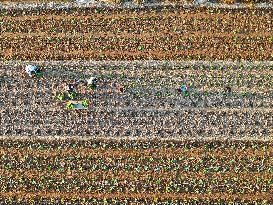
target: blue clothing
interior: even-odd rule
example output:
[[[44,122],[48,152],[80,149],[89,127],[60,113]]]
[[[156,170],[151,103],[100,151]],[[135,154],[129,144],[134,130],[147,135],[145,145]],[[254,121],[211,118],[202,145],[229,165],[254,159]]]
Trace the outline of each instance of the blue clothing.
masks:
[[[188,89],[186,85],[182,85],[180,88],[182,92],[184,92],[188,91]]]

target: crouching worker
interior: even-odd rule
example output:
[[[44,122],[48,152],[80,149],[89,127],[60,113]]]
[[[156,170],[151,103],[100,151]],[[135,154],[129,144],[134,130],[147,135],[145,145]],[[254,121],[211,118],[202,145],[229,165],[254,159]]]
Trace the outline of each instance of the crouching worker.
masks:
[[[76,89],[76,85],[74,84],[67,83],[66,85],[65,83],[65,91],[67,92],[68,96],[71,100],[74,100],[76,98],[77,94],[75,90]]]
[[[177,90],[179,93],[183,93],[185,96],[189,96],[189,89],[187,85],[184,84],[180,86]]]
[[[68,83],[64,83],[63,86],[63,88],[65,92],[60,92],[62,93],[58,94],[57,98],[61,101],[64,101],[66,97],[65,98],[66,94],[68,96],[70,100],[74,100],[76,98],[77,94],[75,91],[75,85],[73,84]]]
[[[124,92],[124,88],[121,84],[114,82],[112,85],[112,87],[118,91],[118,92],[123,93]]]
[[[74,86],[73,84],[66,84],[66,91],[69,93],[73,92],[75,87]]]
[[[42,73],[39,67],[31,65],[27,65],[25,68],[26,73],[30,76],[28,77],[33,77],[37,75],[39,76],[43,74]]]
[[[88,87],[93,90],[97,88],[98,79],[96,77],[92,77],[88,79],[87,84]]]

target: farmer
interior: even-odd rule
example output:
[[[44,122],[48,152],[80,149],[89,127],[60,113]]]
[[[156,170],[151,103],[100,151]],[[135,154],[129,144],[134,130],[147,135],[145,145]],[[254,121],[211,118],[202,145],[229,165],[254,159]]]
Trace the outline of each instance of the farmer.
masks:
[[[65,90],[70,93],[76,89],[77,87],[81,82],[81,80],[74,79],[73,83],[66,83],[65,86]]]
[[[97,86],[98,79],[96,77],[92,77],[88,79],[87,84],[88,86],[91,85]]]
[[[187,92],[188,91],[188,87],[186,85],[182,85],[180,88],[183,93]]]
[[[69,93],[73,92],[75,88],[75,85],[73,84],[68,84],[70,83],[66,84],[66,91]]]
[[[187,93],[188,91],[188,87],[184,84],[178,88],[177,89],[178,92],[181,93]]]
[[[36,66],[31,65],[27,65],[25,68],[26,73],[31,77],[34,77],[36,74],[37,73],[41,72],[40,71],[40,69]]]
[[[90,89],[95,90],[97,87],[98,79],[96,77],[92,77],[88,79],[86,83],[89,88]]]
[[[113,83],[112,84],[113,89],[114,88],[121,93],[123,93],[124,89],[124,87],[120,84],[115,82]]]

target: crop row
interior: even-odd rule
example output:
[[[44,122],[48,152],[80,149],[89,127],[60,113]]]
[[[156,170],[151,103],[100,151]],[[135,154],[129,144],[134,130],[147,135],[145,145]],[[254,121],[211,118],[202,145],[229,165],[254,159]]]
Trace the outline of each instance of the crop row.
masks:
[[[266,2],[270,3],[270,0],[265,1],[263,0],[239,0],[241,1],[233,0],[220,0],[216,2],[218,3],[234,4],[240,2],[240,3],[253,4],[262,3]],[[121,4],[124,3],[124,0],[100,0],[103,2],[108,2],[117,4]],[[45,2],[50,2],[50,0],[24,0],[24,3],[28,3],[27,2],[31,3],[36,2],[34,3]],[[194,3],[196,1],[191,0],[183,1],[175,0],[171,0],[167,2],[174,2],[177,4],[186,2],[190,3]],[[11,1],[7,0],[5,0],[2,2],[6,4],[13,3],[22,3],[22,0],[15,0]],[[133,0],[133,2],[139,4],[143,4],[148,2],[150,1],[138,0]],[[66,2],[74,2],[74,0],[56,0],[55,2],[61,3]],[[213,1],[214,2],[215,4],[215,1]],[[152,2],[154,2],[153,0]],[[164,0],[163,2],[165,2]],[[209,0],[208,2],[210,2]]]
[[[73,201],[80,197],[88,201],[95,198],[107,200],[111,204],[111,199],[128,200],[125,204],[129,203],[131,197],[156,203],[162,200],[192,200],[203,201],[210,200],[215,201],[221,199],[227,201],[268,200],[263,203],[269,202],[272,198],[269,193],[272,186],[272,142],[238,141],[163,141],[158,140],[146,141],[134,140],[130,141],[124,140],[118,141],[97,139],[86,141],[71,140],[61,141],[37,141],[1,140],[1,165],[0,172],[1,196],[11,200],[53,200],[61,199],[65,201]]]
[[[181,107],[193,105],[189,98],[181,96],[176,90],[180,83],[194,83],[191,87],[191,100],[195,102],[195,106],[200,107],[235,107],[239,105],[242,107],[256,107],[271,108],[271,97],[270,91],[271,79],[270,74],[252,75],[247,75],[243,73],[238,75],[224,75],[220,74],[216,75],[207,74],[207,77],[203,74],[198,75],[194,74],[178,74],[172,73],[170,77],[164,72],[157,76],[154,71],[153,76],[146,76],[144,71],[139,71],[137,76],[128,70],[118,74],[111,73],[100,74],[100,71],[96,71],[100,76],[101,83],[98,90],[94,93],[80,94],[79,99],[82,97],[91,98],[94,106],[106,105],[117,107],[139,106],[148,108],[151,107],[165,107],[171,106]],[[11,106],[19,106],[28,105],[28,100],[33,100],[32,106],[38,103],[40,107],[39,103],[50,103],[53,105],[58,105],[56,97],[56,93],[63,91],[63,87],[59,82],[67,78],[65,72],[61,75],[54,75],[49,73],[46,77],[47,81],[41,80],[31,80],[23,78],[17,74],[19,71],[10,74],[4,71],[1,81],[2,93],[2,99],[5,104]],[[125,89],[124,93],[117,93],[110,84],[115,82],[123,85]],[[231,86],[231,93],[227,93],[225,86]],[[81,73],[75,73],[77,78]],[[108,100],[111,95],[111,101]],[[182,70],[180,73],[184,73]]]
[[[207,15],[216,14],[225,14],[229,15],[233,14],[240,15],[254,15],[260,17],[262,16],[270,18],[272,11],[271,9],[255,8],[256,9],[250,8],[239,9],[217,8],[195,7],[186,7],[182,5],[178,5],[175,7],[170,5],[168,6],[158,6],[149,8],[143,7],[145,8],[135,8],[131,9],[121,8],[95,8],[90,7],[84,8],[85,7],[79,8],[55,9],[36,9],[20,10],[16,9],[2,10],[0,14],[1,17],[19,17],[27,15],[37,16],[38,15],[62,15],[62,14],[78,16],[79,15],[88,16],[91,14],[96,17],[98,16],[111,14],[115,16],[119,15],[128,16],[128,14],[133,14],[135,15],[137,11],[141,16],[146,13],[152,14],[160,12],[162,14],[171,13],[176,13],[181,11],[187,14],[198,13],[202,12]]]
[[[6,140],[0,139],[0,146],[2,151],[8,149],[14,148],[15,149],[23,149],[22,152],[26,149],[30,151],[31,150],[38,152],[38,150],[42,150],[46,151],[55,150],[76,149],[83,150],[89,149],[88,153],[98,152],[98,150],[108,149],[115,150],[126,149],[124,150],[130,149],[141,150],[143,154],[148,150],[156,149],[160,150],[161,149],[182,149],[191,153],[195,153],[196,150],[208,149],[210,151],[212,150],[216,152],[226,152],[230,150],[234,151],[239,150],[266,151],[267,150],[269,151],[273,148],[272,143],[268,142],[260,141],[243,141],[235,140],[231,141],[211,140],[206,140],[202,141],[196,140],[168,140],[168,141],[152,139],[148,140],[127,140],[123,139],[117,140],[103,139],[81,140],[74,139],[45,141],[41,140],[31,141],[33,140],[11,140],[13,139]],[[105,156],[108,153],[104,153]]]
[[[264,42],[260,43],[256,42],[250,44],[240,44],[233,42],[232,43],[224,42],[227,37],[222,37],[218,39],[214,37],[208,39],[200,38],[196,43],[187,42],[182,45],[178,40],[168,41],[154,41],[146,38],[136,41],[133,39],[128,39],[124,40],[116,35],[115,40],[119,39],[119,42],[115,42],[109,39],[103,41],[101,37],[95,42],[90,42],[84,46],[84,40],[77,39],[75,43],[63,45],[60,43],[50,43],[48,44],[45,38],[33,38],[21,38],[25,40],[18,42],[9,38],[3,39],[1,47],[3,47],[2,58],[12,60],[44,60],[48,59],[57,60],[67,60],[71,59],[84,60],[90,59],[99,60],[131,60],[152,59],[159,60],[163,59],[168,60],[210,60],[212,59],[223,60],[227,59],[242,60],[270,60],[272,57],[270,50],[271,50],[271,44]],[[30,52],[23,52],[27,49]],[[221,38],[223,41],[220,45]],[[250,45],[252,49],[248,49]],[[173,44],[173,46],[168,46]]]
[[[225,77],[221,74],[210,76],[211,75],[179,74],[169,76],[161,75],[157,76],[143,77],[142,72],[138,73],[141,77],[129,74],[125,71],[121,74],[104,74],[100,75],[101,84],[96,93],[88,92],[85,95],[81,94],[78,98],[85,97],[92,98],[97,107],[101,104],[118,107],[126,106],[138,105],[142,107],[162,107],[163,99],[165,106],[176,106],[180,107],[187,106],[192,106],[190,99],[179,94],[176,89],[183,83],[194,83],[191,87],[191,99],[195,102],[195,106],[200,107],[235,107],[239,105],[242,107],[258,107],[271,108],[270,102],[272,97],[270,93],[271,78],[269,74],[261,75],[240,75],[240,77],[233,75],[226,75]],[[62,92],[63,88],[58,82],[63,80],[62,76],[56,76],[48,75],[46,81],[35,81],[21,78],[20,76],[6,76],[1,79],[2,94],[2,98],[5,103],[12,106],[24,104],[26,96],[33,101],[48,102],[54,103],[53,99],[58,92]],[[117,93],[111,85],[115,82],[124,86],[124,93]],[[228,94],[225,86],[230,86],[232,90]],[[82,87],[80,93],[87,89]],[[111,101],[107,101],[111,95]]]
[[[57,204],[63,205],[66,204],[96,204],[103,205],[107,204],[118,205],[125,204],[123,205],[132,204],[140,204],[163,205],[171,205],[175,204],[180,205],[216,205],[220,204],[227,205],[231,205],[235,204],[240,205],[250,205],[254,203],[265,205],[271,204],[272,200],[252,199],[243,199],[243,200],[238,197],[235,199],[221,199],[221,198],[213,200],[214,199],[197,199],[197,194],[193,194],[188,196],[183,195],[184,199],[172,199],[169,195],[163,198],[162,195],[158,196],[157,195],[150,197],[140,197],[140,195],[135,196],[121,197],[112,196],[107,195],[103,195],[99,197],[90,196],[90,197],[85,196],[81,196],[78,194],[63,197],[54,195],[51,193],[47,193],[48,198],[43,194],[45,193],[40,193],[39,196],[34,196],[34,194],[30,195],[26,200],[23,196],[26,193],[22,192],[17,197],[13,196],[16,194],[8,194],[6,198],[2,197],[0,199],[1,200],[0,204],[15,205],[19,203],[23,205],[34,204],[34,203],[39,205],[42,204],[52,205]],[[216,195],[221,197],[221,194]]]
[[[46,46],[45,49],[52,49],[52,51],[59,50],[57,51],[65,52],[76,49],[87,51],[91,50],[104,51],[118,50],[122,49],[126,51],[151,51],[156,49],[159,51],[164,51],[168,47],[169,50],[189,50],[199,50],[201,51],[210,47],[213,48],[221,42],[224,44],[219,47],[222,49],[237,49],[239,48],[244,50],[250,46],[257,51],[258,49],[265,51],[272,46],[266,42],[264,37],[258,38],[250,38],[245,36],[248,40],[253,42],[246,43],[239,41],[235,42],[232,38],[225,36],[221,34],[219,37],[209,37],[201,36],[189,37],[169,36],[165,35],[162,37],[158,37],[158,35],[148,37],[144,36],[136,37],[133,35],[129,35],[126,37],[116,35],[113,37],[102,36],[93,38],[92,36],[86,37],[66,37],[62,38],[40,37],[20,37],[2,38],[0,46],[8,49],[12,49],[16,51],[16,46],[21,46],[17,48],[19,52],[23,47],[26,49],[31,50],[31,48],[36,49],[41,46]],[[38,41],[35,45],[34,41]]]
[[[262,36],[262,34],[268,34],[268,32],[272,31],[272,20],[262,16],[259,18],[252,19],[247,15],[232,15],[228,18],[222,15],[213,14],[207,15],[202,12],[198,14],[188,14],[183,12],[182,9],[181,13],[177,12],[171,12],[164,14],[159,13],[151,14],[147,12],[142,14],[129,13],[125,16],[116,14],[115,16],[110,15],[98,16],[91,14],[88,16],[84,16],[64,15],[62,19],[57,16],[30,16],[20,17],[11,19],[7,18],[3,18],[1,21],[1,32],[18,32],[23,34],[40,33],[45,33],[53,36],[57,34],[68,33],[70,32],[74,34],[79,33],[87,34],[88,33],[106,32],[112,34],[122,32],[136,34],[147,33],[151,34],[161,32],[165,33],[170,32],[174,34],[178,34],[190,32],[215,33],[231,33],[228,31],[232,31],[232,34],[253,34],[258,36]],[[239,17],[243,21],[236,21]],[[170,26],[167,27],[161,26],[166,24]],[[221,20],[220,20],[216,17],[221,17]]]
[[[141,77],[159,75],[175,75],[184,73],[193,74],[208,74],[208,78],[211,77],[217,77],[213,75],[225,73],[227,77],[231,74],[237,74],[233,77],[240,77],[247,75],[251,75],[248,77],[256,78],[260,78],[260,74],[270,74],[273,68],[271,64],[262,63],[258,64],[252,64],[248,65],[244,62],[240,63],[224,63],[226,62],[216,64],[203,62],[188,62],[150,61],[144,62],[140,61],[124,62],[105,62],[97,62],[93,64],[89,64],[85,62],[81,62],[81,64],[72,63],[70,64],[65,64],[61,63],[57,64],[51,64],[47,62],[37,62],[37,64],[43,68],[51,73],[53,73],[57,76],[61,76],[65,74],[68,77],[72,77],[68,75],[76,75],[78,71],[84,72],[88,71],[93,72],[100,72],[100,74],[107,74],[109,78],[126,71],[129,75],[135,75],[140,72],[144,75]],[[15,72],[20,72],[27,63],[16,64],[16,65],[12,62],[10,63],[6,62],[0,64],[0,69],[3,76],[18,77],[18,74]],[[128,65],[130,69],[127,69]],[[61,70],[63,72],[58,72]],[[50,75],[47,77],[51,77]]]
[[[98,68],[95,72],[99,77],[101,82],[98,90],[94,93],[87,92],[84,96],[93,98],[95,104],[106,102],[109,105],[116,106],[133,105],[131,104],[147,107],[148,105],[155,107],[160,106],[160,102],[163,98],[165,103],[170,105],[173,104],[180,105],[179,107],[190,105],[190,100],[178,93],[176,89],[183,83],[190,85],[192,100],[196,102],[197,108],[202,104],[207,103],[207,107],[218,105],[218,107],[227,106],[232,107],[241,104],[241,107],[266,107],[270,108],[272,80],[270,73],[250,74],[243,72],[239,74],[232,73],[223,75],[222,71],[215,74],[212,70],[211,74],[201,72],[197,73],[185,70],[168,72],[167,71],[161,72],[145,70],[139,70],[135,72],[128,69],[121,71],[117,71],[108,72],[102,71]],[[29,96],[34,101],[46,100],[52,103],[52,99],[57,92],[62,92],[63,88],[59,82],[71,77],[88,76],[88,73],[81,74],[80,72],[68,73],[64,71],[62,75],[52,74],[50,70],[45,70],[49,73],[46,77],[47,81],[41,80],[31,80],[23,78],[16,72],[3,71],[3,76],[1,82],[1,86],[3,90],[3,100],[8,104],[23,104],[24,96]],[[121,84],[125,88],[125,93],[117,93],[112,86],[113,83]],[[228,94],[226,88],[228,85],[231,90]],[[111,95],[111,101],[107,101]],[[9,89],[9,93],[4,91]]]
[[[136,108],[128,109],[94,109],[84,112],[73,112],[59,110],[49,111],[45,106],[43,109],[32,111],[28,109],[6,110],[1,113],[1,123],[5,126],[0,129],[2,135],[37,135],[41,136],[48,135],[58,135],[109,136],[159,136],[163,137],[180,136],[196,137],[201,135],[204,137],[229,135],[238,137],[267,137],[271,135],[270,124],[272,124],[272,116],[270,110],[266,111],[245,112],[239,111],[198,111],[194,110],[170,111],[144,110],[137,110]]]
[[[181,9],[176,12],[166,9],[166,11],[146,11],[146,17],[129,10],[130,15],[121,15],[114,17],[110,14],[105,16],[102,13],[98,19],[93,18],[92,14],[87,15],[87,10],[76,13],[79,16],[68,15],[64,12],[62,18],[56,17],[47,19],[47,16],[38,16],[24,19],[23,16],[10,18],[4,17],[1,21],[1,42],[4,42],[0,46],[3,51],[0,55],[5,59],[37,60],[42,59],[96,59],[103,60],[107,59],[111,60],[118,59],[126,60],[141,59],[174,59],[178,60],[187,59],[248,59],[263,60],[272,58],[271,51],[272,39],[270,35],[271,29],[271,19],[264,17],[254,20],[243,21],[242,18],[251,19],[246,15],[244,15],[239,12],[223,19],[224,14],[207,14],[208,10],[197,10],[190,14],[187,13],[187,10]],[[195,19],[194,13],[199,15],[199,19]],[[30,52],[23,52],[28,49]],[[68,33],[72,34],[69,38]],[[203,36],[198,36],[202,33]]]
[[[122,180],[116,180],[111,177],[113,176],[106,177],[105,175],[103,181],[96,181],[87,177],[82,176],[76,179],[72,177],[69,179],[57,176],[56,177],[50,176],[42,177],[42,179],[28,176],[20,177],[3,177],[1,180],[1,192],[20,191],[37,192],[41,191],[52,192],[71,192],[80,190],[84,193],[96,192],[113,193],[122,192],[134,194],[135,193],[159,194],[174,193],[178,194],[183,193],[210,194],[222,192],[233,194],[239,193],[242,194],[253,194],[270,192],[270,188],[272,185],[272,179],[268,178],[258,177],[254,180],[243,179],[234,177],[221,180],[213,177],[210,183],[201,179],[199,180],[193,179],[191,180],[186,178],[182,181],[180,180],[164,182],[161,182],[161,179],[152,179],[147,176],[148,180],[139,180],[135,181],[130,178]],[[120,173],[121,176],[124,173]],[[213,182],[214,186],[211,186]]]
[[[21,67],[14,68],[17,72],[11,72],[8,66],[2,69],[1,86],[15,92],[18,89],[27,89],[27,93],[31,91],[30,88],[33,87],[32,91],[39,88],[41,92],[49,90],[52,92],[52,88],[60,87],[60,81],[66,81],[73,80],[73,78],[86,78],[94,72],[100,79],[101,85],[98,94],[103,92],[103,90],[108,90],[114,82],[122,84],[127,91],[140,90],[161,91],[174,90],[183,83],[189,84],[193,93],[200,91],[216,92],[221,92],[226,93],[225,89],[228,85],[231,89],[231,92],[235,95],[242,94],[244,92],[251,94],[251,93],[263,96],[270,96],[272,84],[272,78],[271,71],[259,71],[261,70],[248,71],[240,69],[235,70],[231,70],[231,68],[225,68],[225,70],[214,70],[220,68],[216,67],[208,71],[202,70],[207,68],[200,67],[200,71],[190,69],[181,67],[174,70],[168,71],[167,69],[161,70],[161,66],[153,70],[149,70],[149,68],[139,68],[136,70],[130,65],[121,70],[116,69],[107,71],[103,68],[88,68],[91,70],[81,72],[74,70],[73,72],[64,70],[59,74],[54,71],[56,67],[52,68],[47,68],[47,66],[41,66],[46,72],[46,80],[32,80],[25,78],[18,73],[22,72]]]
[[[239,155],[240,159],[240,162],[235,158],[224,156],[219,156],[213,153],[208,154],[208,157],[199,157],[193,156],[189,157],[182,155],[166,157],[162,156],[158,157],[155,156],[143,157],[139,154],[135,156],[127,156],[112,158],[114,157],[86,156],[79,156],[73,157],[72,155],[64,156],[58,156],[58,151],[54,157],[48,157],[46,153],[42,156],[37,157],[30,155],[21,155],[10,156],[6,154],[1,157],[2,166],[1,167],[2,171],[5,170],[12,172],[17,170],[17,173],[23,174],[21,170],[24,170],[25,174],[31,172],[36,175],[44,174],[48,176],[53,174],[58,175],[62,175],[67,172],[73,172],[73,176],[76,177],[78,172],[85,172],[81,174],[87,176],[93,173],[106,172],[102,175],[107,175],[108,171],[109,176],[114,172],[125,172],[132,175],[123,177],[126,178],[136,176],[138,172],[144,171],[148,174],[159,177],[164,177],[165,174],[162,175],[162,171],[169,172],[170,176],[178,172],[184,176],[186,176],[190,172],[200,175],[200,179],[205,177],[206,174],[216,175],[220,174],[224,177],[228,177],[229,172],[240,173],[247,173],[251,172],[254,176],[263,173],[268,175],[272,174],[272,157],[265,156],[257,157],[255,156],[247,157]],[[222,160],[226,160],[226,162],[221,162]],[[224,154],[228,155],[230,153],[224,153]]]

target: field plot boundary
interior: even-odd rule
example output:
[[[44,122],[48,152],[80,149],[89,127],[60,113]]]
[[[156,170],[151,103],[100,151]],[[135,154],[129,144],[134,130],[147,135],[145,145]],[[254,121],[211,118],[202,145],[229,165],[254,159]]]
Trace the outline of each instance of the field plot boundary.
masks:
[[[194,7],[198,8],[202,7],[211,8],[234,9],[250,8],[251,9],[272,9],[273,5],[270,3],[263,3],[250,5],[248,4],[234,4],[212,3],[209,2],[205,3],[171,3],[169,2],[153,3],[135,4],[137,3],[126,2],[122,4],[117,4],[105,2],[100,2],[93,0],[85,3],[76,2],[66,3],[56,3],[52,2],[48,3],[20,3],[6,4],[0,3],[0,11],[9,9],[13,10],[22,9],[34,9],[32,10],[39,9],[57,9],[80,8],[89,8],[87,7],[96,8],[120,8],[125,9],[150,8],[154,7],[156,8],[173,7],[194,8]]]
[[[192,107],[188,107],[184,106],[183,108],[169,108],[171,109],[165,108],[157,108],[149,107],[151,108],[132,107],[115,107],[115,108],[108,106],[110,107],[103,107],[103,109],[100,107],[95,107],[90,109],[95,110],[101,111],[99,110],[114,111],[138,111],[151,112],[155,112],[155,111],[159,113],[160,112],[164,113],[165,112],[175,112],[188,110],[189,111],[197,111],[199,110],[211,112],[212,111],[238,111],[249,111],[247,112],[256,111],[270,111],[273,109],[267,108],[214,108]],[[56,110],[55,109],[55,108],[49,108],[48,111]]]
[[[136,65],[151,66],[162,65],[185,66],[194,65],[194,66],[198,65],[209,66],[238,66],[249,67],[256,66],[254,67],[265,66],[273,66],[273,61],[233,61],[229,60],[223,61],[224,60],[206,61],[198,61],[194,60],[190,61],[186,61],[158,60],[143,60],[121,61],[113,61],[109,60],[93,61],[84,60],[80,61],[56,61],[52,60],[48,61],[22,61],[12,60],[10,61],[0,61],[0,65],[26,65],[30,63],[40,64],[53,65],[79,65],[83,66],[102,65],[111,65],[115,66],[124,65],[122,66],[131,65]],[[273,71],[273,68],[269,70]]]
[[[171,137],[166,138],[152,137],[146,138],[148,137],[125,137],[127,136],[121,137],[102,137],[104,136],[98,137],[94,137],[72,136],[37,136],[33,137],[27,136],[0,136],[0,140],[7,140],[18,141],[16,140],[27,141],[31,140],[38,141],[44,141],[65,140],[76,140],[80,141],[97,140],[102,140],[115,141],[126,140],[130,141],[133,140],[144,141],[148,141],[155,140],[164,142],[173,141],[181,142],[186,141],[198,141],[202,142],[219,141],[237,141],[248,142],[246,141],[253,142],[257,141],[262,142],[273,142],[273,135],[271,138],[267,137],[263,138],[259,137],[260,138],[249,138],[247,137],[243,138],[229,137],[223,136],[219,137],[208,137],[204,138],[200,137],[196,138],[188,137],[175,137],[171,138]]]

